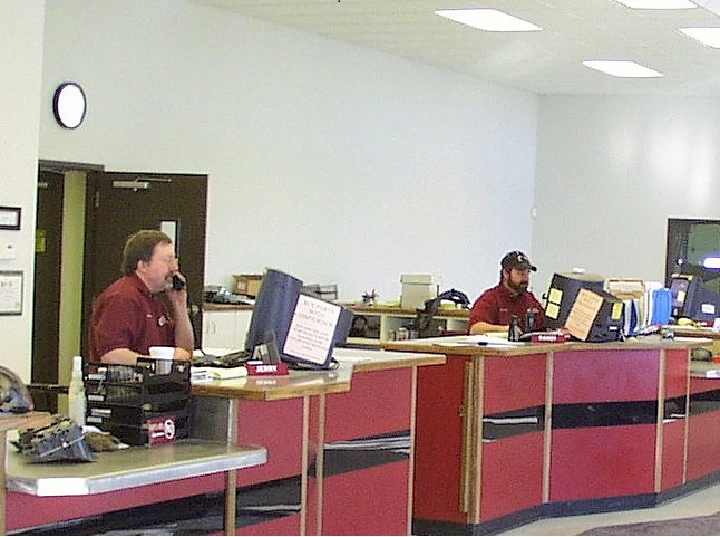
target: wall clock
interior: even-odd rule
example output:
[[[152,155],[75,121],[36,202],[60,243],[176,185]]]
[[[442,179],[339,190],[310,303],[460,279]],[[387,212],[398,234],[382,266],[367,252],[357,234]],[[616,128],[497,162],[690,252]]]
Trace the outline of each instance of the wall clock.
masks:
[[[68,129],[75,129],[81,125],[85,117],[87,109],[87,104],[85,92],[80,85],[74,82],[66,82],[59,85],[55,92],[53,100],[53,110],[56,121],[61,126]]]

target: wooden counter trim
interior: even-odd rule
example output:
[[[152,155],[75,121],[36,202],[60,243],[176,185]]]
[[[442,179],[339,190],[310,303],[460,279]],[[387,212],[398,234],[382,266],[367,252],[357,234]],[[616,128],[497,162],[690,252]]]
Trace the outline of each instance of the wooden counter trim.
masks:
[[[708,342],[699,338],[675,338],[675,340],[656,338],[639,341],[634,339],[623,342],[593,343],[579,342],[570,342],[554,344],[534,344],[530,343],[510,346],[460,345],[456,344],[448,345],[443,344],[443,338],[429,338],[398,342],[391,342],[381,343],[381,349],[404,352],[438,353],[455,355],[518,356],[554,352],[585,350],[630,350],[681,349],[701,347]],[[451,336],[445,339],[449,342],[458,341],[458,336]]]
[[[658,374],[658,391],[657,400],[658,400],[656,421],[657,425],[656,430],[654,472],[654,492],[657,494],[662,491],[662,474],[664,426],[665,388],[666,370],[667,358],[665,349],[661,349],[658,364],[659,369]]]
[[[548,351],[546,359],[546,369],[545,414],[543,457],[542,497],[542,503],[548,503],[550,500],[550,472],[552,448],[552,436],[553,404],[552,404],[554,389],[554,352]]]
[[[192,387],[192,394],[229,398],[239,398],[258,401],[273,401],[305,396],[348,392],[351,388],[351,380],[354,372],[368,372],[413,367],[444,364],[446,360],[445,355],[436,353],[416,354],[370,351],[354,349],[337,349],[340,362],[338,369],[327,371],[291,371],[289,375],[281,376],[248,376],[236,379],[196,384]],[[367,359],[361,358],[366,353]]]
[[[404,308],[388,306],[369,306],[345,304],[338,304],[349,309],[358,314],[377,315],[395,315],[403,317],[413,317],[417,315],[417,309]],[[204,303],[202,307],[203,311],[224,311],[247,310],[252,310],[254,306],[241,304],[226,304]],[[469,317],[470,309],[452,308],[440,308],[433,317],[448,317],[465,319]]]
[[[413,309],[387,306],[373,306],[351,305],[343,305],[357,314],[378,315],[395,315],[405,317],[413,317],[417,315],[417,309]],[[445,317],[460,318],[465,319],[469,317],[470,309],[450,308],[439,308],[434,316],[442,318]]]
[[[202,307],[203,311],[220,311],[253,310],[254,306],[250,305],[234,304],[222,304],[204,303]]]

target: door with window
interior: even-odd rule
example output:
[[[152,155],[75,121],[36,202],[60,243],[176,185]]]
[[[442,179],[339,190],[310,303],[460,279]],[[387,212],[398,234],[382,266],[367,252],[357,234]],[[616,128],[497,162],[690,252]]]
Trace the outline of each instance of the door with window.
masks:
[[[202,335],[202,308],[204,276],[207,181],[207,175],[98,172],[89,172],[87,182],[86,243],[83,298],[82,351],[87,354],[87,324],[95,298],[109,285],[122,275],[121,265],[124,245],[128,236],[140,229],[159,229],[165,231],[173,240],[179,261],[180,270],[187,279],[189,308],[198,346]]]

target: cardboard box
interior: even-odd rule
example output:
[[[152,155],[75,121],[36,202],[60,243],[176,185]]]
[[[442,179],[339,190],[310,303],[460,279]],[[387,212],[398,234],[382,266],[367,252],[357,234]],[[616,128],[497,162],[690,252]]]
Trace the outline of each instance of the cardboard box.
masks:
[[[235,282],[233,290],[233,294],[243,295],[251,297],[256,297],[259,291],[262,279],[262,275],[249,275],[233,275]]]
[[[425,306],[425,301],[433,299],[438,296],[439,276],[430,274],[405,274],[400,277],[401,285],[401,309],[423,309]]]

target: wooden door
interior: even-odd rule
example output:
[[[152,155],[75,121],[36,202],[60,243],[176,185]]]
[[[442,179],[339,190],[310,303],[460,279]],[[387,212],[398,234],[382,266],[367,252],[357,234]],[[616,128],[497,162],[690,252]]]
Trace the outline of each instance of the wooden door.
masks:
[[[169,234],[174,241],[181,271],[187,280],[189,306],[196,339],[196,346],[200,346],[202,334],[202,309],[204,274],[207,183],[207,175],[152,174],[146,173],[89,172],[88,176],[87,205],[86,246],[83,304],[83,324],[84,329],[82,347],[87,356],[87,324],[95,298],[109,285],[123,274],[121,269],[123,249],[128,236],[140,229],[161,229]]]

